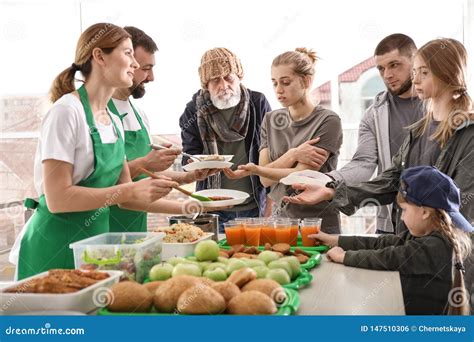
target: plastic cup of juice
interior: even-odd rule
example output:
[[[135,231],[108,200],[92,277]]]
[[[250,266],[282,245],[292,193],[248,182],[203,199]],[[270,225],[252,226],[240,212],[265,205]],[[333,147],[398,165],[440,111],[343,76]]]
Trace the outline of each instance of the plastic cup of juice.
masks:
[[[245,244],[249,246],[259,246],[260,241],[261,229],[261,224],[259,223],[251,223],[247,222],[244,229],[245,233]]]
[[[299,223],[299,219],[289,219],[289,224],[291,229],[290,240],[290,245],[292,246],[296,246],[297,244],[298,239]]]
[[[285,243],[290,244],[291,238],[291,227],[288,220],[278,220],[275,224],[275,243]]]
[[[245,234],[242,225],[239,223],[234,221],[231,221],[224,223],[224,227],[227,241],[227,243],[229,246],[240,244],[244,244],[245,242]]]
[[[308,235],[315,234],[319,232],[321,228],[321,224],[322,220],[321,218],[305,218],[302,222],[301,227],[302,245],[306,247],[316,246],[316,240],[313,238],[308,238]]]
[[[271,220],[265,220],[262,225],[262,227],[260,239],[260,244],[262,245],[266,245],[264,244],[268,243],[272,245],[275,244],[275,221]]]

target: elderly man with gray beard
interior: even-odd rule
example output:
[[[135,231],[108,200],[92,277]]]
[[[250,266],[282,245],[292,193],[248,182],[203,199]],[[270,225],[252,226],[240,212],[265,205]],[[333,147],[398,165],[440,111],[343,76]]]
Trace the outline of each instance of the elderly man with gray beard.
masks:
[[[233,162],[234,169],[241,165],[250,162],[258,164],[260,137],[260,129],[263,116],[271,110],[269,103],[263,94],[246,88],[241,82],[244,74],[240,60],[235,54],[225,48],[215,48],[205,52],[201,59],[199,73],[202,89],[193,95],[192,99],[187,105],[179,121],[183,147],[183,151],[189,154],[209,154],[234,155]],[[250,194],[247,201],[227,211],[219,211],[220,231],[223,232],[223,223],[238,217],[257,217],[263,214],[265,208],[266,192],[259,180],[259,176],[251,176],[236,180],[227,179],[223,174],[217,174],[197,183],[197,190],[210,189],[214,188],[239,190]],[[185,157],[182,164],[189,162]]]

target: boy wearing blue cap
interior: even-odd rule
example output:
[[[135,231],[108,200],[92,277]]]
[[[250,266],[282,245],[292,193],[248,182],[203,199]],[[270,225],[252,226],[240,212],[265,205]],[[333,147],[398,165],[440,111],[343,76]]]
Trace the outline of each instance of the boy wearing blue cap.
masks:
[[[431,166],[420,166],[405,169],[401,175],[401,183],[397,199],[398,203],[402,210],[402,219],[409,230],[396,235],[385,235],[378,237],[342,236],[325,234],[321,232],[312,236],[333,247],[326,255],[332,261],[355,267],[382,270],[397,270],[400,274],[406,313],[422,315],[433,314],[469,314],[469,302],[463,276],[464,272],[463,261],[471,251],[471,240],[468,234],[474,230],[472,226],[459,211],[460,203],[460,192],[452,179]]]

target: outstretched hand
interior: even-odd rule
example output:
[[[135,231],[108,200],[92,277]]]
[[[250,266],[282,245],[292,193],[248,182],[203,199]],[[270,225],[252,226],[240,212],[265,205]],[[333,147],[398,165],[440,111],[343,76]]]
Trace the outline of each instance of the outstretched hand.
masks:
[[[292,186],[294,190],[298,190],[301,192],[299,194],[292,196],[284,196],[283,201],[296,204],[305,205],[312,205],[317,204],[323,201],[327,201],[332,199],[335,194],[335,190],[321,185],[311,184],[293,184]]]
[[[258,169],[258,166],[253,163],[249,163],[247,164],[238,166],[237,170],[234,171],[229,168],[222,169],[227,178],[232,179],[238,179],[246,177],[256,173]]]

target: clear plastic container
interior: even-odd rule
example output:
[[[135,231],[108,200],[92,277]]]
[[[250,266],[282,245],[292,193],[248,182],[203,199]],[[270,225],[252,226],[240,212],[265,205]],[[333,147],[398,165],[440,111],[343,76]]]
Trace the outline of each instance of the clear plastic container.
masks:
[[[154,265],[161,262],[162,243],[165,233],[106,233],[70,244],[70,248],[73,249],[76,268],[107,270],[118,270],[124,272],[124,276],[141,283],[148,277],[149,271]]]

